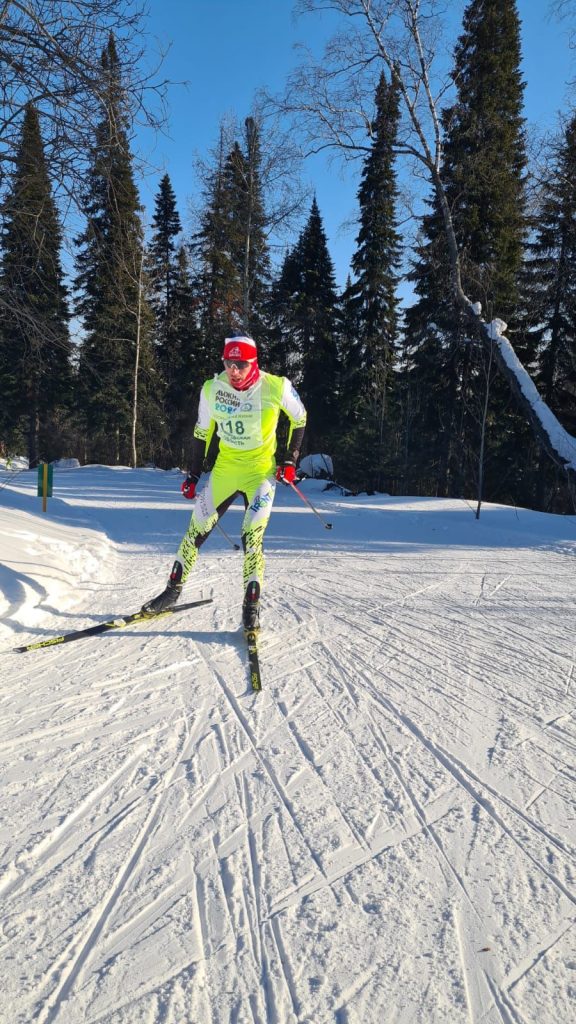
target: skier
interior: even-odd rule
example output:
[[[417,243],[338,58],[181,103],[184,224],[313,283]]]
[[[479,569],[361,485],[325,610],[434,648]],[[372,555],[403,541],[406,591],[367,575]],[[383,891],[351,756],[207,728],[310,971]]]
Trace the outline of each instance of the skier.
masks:
[[[256,342],[248,335],[234,335],[225,339],[223,354],[224,371],[205,382],[202,388],[188,474],[181,488],[184,497],[194,499],[205,456],[215,430],[219,441],[218,455],[206,484],[199,493],[188,530],[180,543],[165,591],[142,606],[142,612],[151,615],[175,605],[198,556],[198,550],[238,494],[242,495],[246,509],[241,530],[244,553],[243,574],[244,592],[242,618],[244,630],[251,631],[259,629],[259,606],[264,570],[263,536],[271,513],[277,480],[288,484],[294,481],[306,422],[306,411],[290,380],[259,370]],[[289,417],[290,427],[285,457],[276,465],[277,426],[281,410]]]

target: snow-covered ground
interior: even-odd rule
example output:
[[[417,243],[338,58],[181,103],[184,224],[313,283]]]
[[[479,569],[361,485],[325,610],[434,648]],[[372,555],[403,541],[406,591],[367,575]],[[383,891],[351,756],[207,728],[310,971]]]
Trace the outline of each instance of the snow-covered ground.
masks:
[[[576,519],[485,505],[479,523],[461,500],[341,496],[310,480],[303,489],[335,526],[328,533],[291,491],[280,488],[268,535],[261,662],[265,689],[250,693],[239,625],[242,559],[216,530],[205,546],[185,598],[214,596],[214,602],[189,613],[35,653],[15,654],[12,647],[133,611],[163,586],[191,508],[180,496],[178,473],[89,467],[55,471],[54,497],[43,517],[34,473],[0,474],[0,762],[1,1024],[426,1024],[569,1024],[575,1007],[575,858]],[[222,524],[237,541],[242,513],[240,505],[229,511]]]

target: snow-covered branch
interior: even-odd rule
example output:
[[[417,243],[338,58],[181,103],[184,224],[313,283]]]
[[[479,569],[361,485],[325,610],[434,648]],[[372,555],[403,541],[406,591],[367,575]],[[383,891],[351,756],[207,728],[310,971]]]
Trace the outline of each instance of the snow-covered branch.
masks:
[[[576,472],[576,439],[565,430],[544,401],[530,376],[516,354],[509,340],[505,335],[507,324],[498,318],[487,324],[482,321],[482,328],[490,341],[495,343],[497,360],[500,369],[519,399],[521,395],[522,406],[541,442],[551,457],[567,471]]]

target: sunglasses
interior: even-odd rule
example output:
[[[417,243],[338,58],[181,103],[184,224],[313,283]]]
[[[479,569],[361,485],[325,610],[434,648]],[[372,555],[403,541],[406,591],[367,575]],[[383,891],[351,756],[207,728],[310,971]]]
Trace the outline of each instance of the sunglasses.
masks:
[[[235,368],[240,371],[243,371],[251,365],[251,361],[247,360],[236,360],[224,359],[223,362],[226,369],[231,369]]]

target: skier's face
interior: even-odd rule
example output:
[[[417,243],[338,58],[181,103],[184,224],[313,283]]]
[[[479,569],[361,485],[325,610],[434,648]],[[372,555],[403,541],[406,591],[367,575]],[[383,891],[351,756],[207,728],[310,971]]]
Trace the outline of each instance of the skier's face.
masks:
[[[252,366],[252,362],[243,360],[226,360],[225,358],[224,363],[225,370],[230,384],[235,387],[243,383],[250,372]]]

